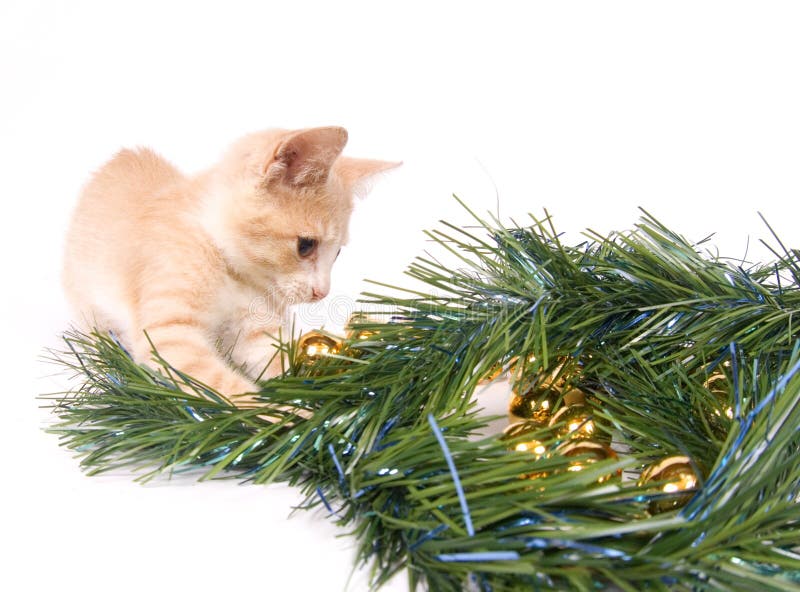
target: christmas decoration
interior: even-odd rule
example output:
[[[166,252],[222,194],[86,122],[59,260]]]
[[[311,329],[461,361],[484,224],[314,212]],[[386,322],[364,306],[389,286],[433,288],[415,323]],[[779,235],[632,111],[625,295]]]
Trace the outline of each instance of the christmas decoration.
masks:
[[[332,354],[338,354],[342,347],[342,342],[328,335],[318,331],[312,331],[305,334],[299,338],[297,345],[298,358],[300,363],[305,366],[310,366],[322,359],[327,357]]]
[[[512,448],[517,451],[522,452],[530,452],[539,457],[543,456],[547,451],[544,441],[533,437],[531,434],[541,429],[542,425],[538,422],[521,421],[509,425],[503,432],[505,438],[514,440]],[[524,436],[521,442],[519,436]]]
[[[713,413],[718,416],[724,415],[729,419],[733,419],[733,408],[728,404],[729,389],[730,387],[726,376],[721,372],[717,372],[709,377],[705,382],[704,385],[715,398],[719,408],[713,410]]]
[[[343,354],[349,357],[359,359],[366,355],[375,348],[381,348],[381,341],[380,326],[385,323],[382,321],[376,321],[366,314],[356,313],[349,318],[347,325],[349,328],[345,342],[343,345]]]
[[[378,336],[378,331],[372,331],[369,329],[361,329],[358,331],[351,331],[348,337],[353,341],[368,341],[374,339]]]
[[[550,418],[549,425],[556,428],[558,435],[563,437],[584,438],[590,438],[597,435],[599,431],[596,427],[591,410],[586,406],[582,404],[568,405],[561,408]]]
[[[650,465],[642,472],[639,482],[642,486],[658,485],[661,491],[665,494],[663,498],[654,498],[650,501],[649,509],[652,514],[665,512],[685,505],[692,497],[691,493],[700,485],[700,478],[694,464],[691,459],[685,456],[670,456]]]
[[[234,475],[255,484],[283,481],[302,487],[306,507],[322,507],[358,540],[357,562],[372,561],[376,589],[401,568],[409,573],[410,586],[445,592],[464,590],[796,590],[800,582],[800,454],[800,256],[777,241],[774,261],[761,266],[712,256],[646,214],[634,230],[605,237],[589,232],[586,241],[573,246],[562,243],[549,219],[508,227],[479,219],[469,227],[446,225],[430,235],[461,260],[464,270],[427,255],[414,260],[407,274],[424,285],[363,296],[365,307],[391,310],[388,321],[355,324],[349,330],[378,329],[381,337],[355,362],[347,356],[329,356],[306,367],[298,358],[294,341],[284,345],[289,367],[285,376],[263,383],[260,399],[278,406],[277,421],[267,421],[257,409],[240,409],[188,377],[176,375],[163,359],[160,372],[136,365],[112,336],[69,334],[58,362],[84,378],[81,387],[52,401],[62,423],[51,430],[80,455],[89,474],[135,466],[143,480],[201,466],[207,479]],[[470,395],[494,364],[518,357],[512,382],[543,373],[562,407],[573,388],[583,392],[594,419],[613,428],[616,459],[607,445],[592,438],[560,437],[539,421],[528,435],[485,435],[486,422]],[[639,468],[665,456],[683,456],[708,469],[682,506],[651,515],[651,502],[665,499],[664,480],[639,482]],[[719,403],[705,383],[717,370],[726,374],[731,419],[713,414]],[[542,444],[520,451],[512,449],[528,437]],[[292,406],[314,413],[307,421],[291,412]]]
[[[513,387],[514,396],[509,404],[509,418],[513,422],[519,419],[535,420],[547,425],[553,412],[562,400],[560,387],[564,383],[555,384],[559,380],[558,371],[564,364],[560,364],[551,374],[540,369],[535,372],[525,371],[535,363],[535,357],[530,354],[521,358],[526,362],[521,362],[515,357],[512,361],[513,372],[518,375]]]
[[[521,419],[538,422],[544,425],[548,424],[550,420],[552,411],[556,405],[558,400],[558,394],[552,391],[527,392],[525,395],[514,395],[509,406],[509,412],[511,420],[514,421]]]
[[[603,443],[581,438],[582,439],[571,440],[563,444],[557,448],[557,452],[564,456],[574,459],[569,464],[567,471],[573,472],[582,471],[588,468],[595,463],[601,461],[617,459],[617,454],[608,446]],[[621,476],[621,469],[614,472],[605,472],[597,477],[597,483],[603,483],[615,477]]]

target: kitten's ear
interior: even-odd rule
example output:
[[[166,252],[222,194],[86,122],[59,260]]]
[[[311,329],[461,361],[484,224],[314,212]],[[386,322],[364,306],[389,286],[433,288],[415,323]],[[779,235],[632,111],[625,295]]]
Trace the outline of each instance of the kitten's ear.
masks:
[[[324,183],[334,162],[341,153],[347,141],[347,131],[340,127],[321,127],[291,132],[281,139],[272,157],[264,166],[265,185],[269,185],[280,182],[295,186],[307,186]]]
[[[352,158],[348,157],[340,157],[334,164],[334,169],[336,173],[343,181],[346,186],[357,195],[362,198],[368,190],[370,179],[378,174],[400,166],[403,162],[393,162],[377,160]]]

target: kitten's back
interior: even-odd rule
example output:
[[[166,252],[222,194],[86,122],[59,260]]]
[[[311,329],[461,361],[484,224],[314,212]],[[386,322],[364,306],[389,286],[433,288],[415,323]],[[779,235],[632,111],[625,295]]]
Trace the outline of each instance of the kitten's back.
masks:
[[[149,148],[123,149],[98,170],[83,189],[68,232],[65,254],[63,282],[67,296],[74,308],[85,316],[89,310],[94,318],[81,318],[86,328],[112,329],[125,334],[131,326],[130,319],[121,318],[119,302],[129,302],[131,297],[131,279],[123,272],[131,264],[132,250],[138,242],[135,238],[148,230],[144,219],[155,214],[162,217],[171,208],[166,202],[168,188],[184,180],[183,176],[174,166]]]
[[[183,179],[183,175],[171,164],[149,148],[122,149],[108,162],[99,169],[84,189],[77,210],[86,212],[93,207],[111,206],[124,208],[141,206],[143,200],[153,199],[167,186]]]

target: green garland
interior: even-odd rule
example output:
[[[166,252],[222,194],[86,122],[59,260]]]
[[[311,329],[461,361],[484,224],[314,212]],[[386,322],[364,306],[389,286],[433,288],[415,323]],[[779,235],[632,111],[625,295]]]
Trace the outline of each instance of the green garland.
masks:
[[[746,267],[706,255],[646,214],[632,232],[604,237],[589,232],[587,243],[564,246],[547,219],[512,228],[479,219],[480,233],[447,224],[430,235],[465,267],[457,271],[429,256],[416,259],[407,273],[424,284],[420,290],[391,289],[395,296],[365,294],[367,304],[393,307],[385,322],[357,319],[351,329],[374,331],[370,340],[347,340],[344,352],[309,366],[286,344],[287,375],[263,384],[262,399],[314,411],[307,422],[282,411],[274,424],[254,410],[238,409],[161,360],[160,373],[135,364],[110,335],[70,333],[56,361],[80,374],[82,386],[52,402],[61,422],[53,431],[82,456],[82,466],[91,474],[127,466],[140,472],[140,479],[201,468],[205,479],[227,476],[259,483],[285,481],[302,487],[308,508],[322,506],[360,541],[358,561],[371,562],[376,589],[400,569],[408,569],[412,588],[424,582],[430,590],[797,590],[800,583],[800,430],[800,256],[784,248],[771,265]],[[502,437],[475,437],[486,424],[470,394],[497,362],[509,367],[517,357],[515,381],[573,365],[566,377],[587,394],[597,422],[613,433],[619,459],[593,463],[578,473],[566,470],[572,460],[556,452],[560,439],[547,430],[534,435],[547,443],[547,455],[513,451]],[[655,485],[638,485],[635,477],[647,463],[672,454],[689,455],[706,477],[687,506],[651,516],[647,504],[663,495]],[[707,387],[711,373],[725,374],[723,395]],[[602,480],[623,469],[630,478]]]

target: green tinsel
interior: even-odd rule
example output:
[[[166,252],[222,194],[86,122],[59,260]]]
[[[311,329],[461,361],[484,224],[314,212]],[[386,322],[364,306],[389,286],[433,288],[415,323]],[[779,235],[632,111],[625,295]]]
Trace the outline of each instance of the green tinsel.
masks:
[[[586,243],[564,246],[547,219],[512,228],[479,219],[480,233],[447,224],[430,235],[465,266],[457,271],[429,257],[415,259],[407,273],[424,284],[419,290],[388,289],[396,295],[364,295],[371,311],[379,304],[393,309],[384,322],[362,318],[351,327],[376,332],[366,340],[348,340],[343,353],[309,367],[299,364],[291,343],[283,352],[292,364],[286,376],[263,383],[262,399],[314,411],[307,422],[284,412],[282,421],[270,423],[255,410],[240,410],[162,361],[160,373],[135,364],[110,335],[67,334],[68,349],[56,361],[79,374],[82,386],[52,402],[62,422],[55,430],[90,474],[126,466],[141,471],[140,479],[203,467],[205,479],[227,476],[262,484],[282,480],[302,487],[308,507],[326,506],[335,520],[359,538],[359,561],[372,562],[376,589],[400,569],[408,569],[412,587],[424,582],[430,590],[797,590],[800,583],[800,455],[800,322],[800,256],[784,248],[772,264],[746,267],[708,255],[646,214],[632,232],[604,237],[589,232]],[[566,360],[580,368],[567,378],[586,393],[595,417],[611,429],[620,457],[568,472],[569,459],[554,451],[561,441],[545,429],[535,435],[547,443],[549,453],[539,457],[511,450],[501,437],[475,437],[487,425],[471,395],[479,381],[497,362],[509,366],[519,357],[513,380],[555,371]],[[706,477],[689,503],[679,510],[650,516],[647,504],[659,494],[657,487],[637,485],[635,477],[646,464],[672,454],[688,455]],[[709,389],[708,378],[722,373],[722,395]],[[633,478],[598,483],[599,478],[620,470]]]

